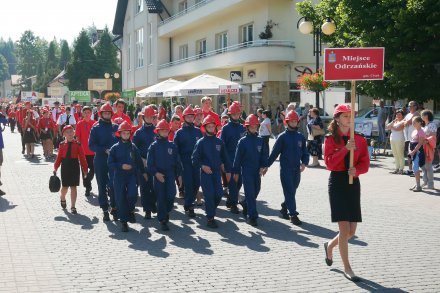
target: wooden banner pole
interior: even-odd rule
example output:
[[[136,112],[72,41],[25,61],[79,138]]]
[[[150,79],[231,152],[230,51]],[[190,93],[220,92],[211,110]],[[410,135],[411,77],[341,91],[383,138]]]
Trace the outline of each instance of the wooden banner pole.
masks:
[[[355,118],[355,110],[356,90],[356,81],[352,79],[351,88],[351,111],[350,130],[350,139],[354,140],[355,124],[354,120]],[[354,165],[354,150],[350,150],[350,160],[349,165],[351,169]],[[349,184],[353,184],[353,176],[349,175]]]

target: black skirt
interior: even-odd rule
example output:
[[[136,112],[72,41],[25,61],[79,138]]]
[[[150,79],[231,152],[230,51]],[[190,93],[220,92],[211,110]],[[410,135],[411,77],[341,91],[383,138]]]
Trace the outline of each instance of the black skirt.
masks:
[[[64,158],[61,163],[61,178],[62,186],[65,187],[75,186],[79,186],[80,180],[80,167],[78,159],[68,158]]]
[[[40,138],[41,140],[52,139],[53,135],[52,136],[52,131],[53,130],[49,129],[48,130],[46,133],[42,132],[41,131]]]
[[[24,134],[23,135],[23,143],[36,143],[36,135],[33,129],[31,127],[30,131],[27,131],[27,129],[23,129]]]
[[[331,216],[332,222],[348,221],[349,222],[362,222],[360,193],[360,183],[359,178],[354,178],[352,186],[349,183],[349,176],[347,171],[335,172],[337,171],[332,171],[330,175],[328,184],[330,205],[331,209]]]

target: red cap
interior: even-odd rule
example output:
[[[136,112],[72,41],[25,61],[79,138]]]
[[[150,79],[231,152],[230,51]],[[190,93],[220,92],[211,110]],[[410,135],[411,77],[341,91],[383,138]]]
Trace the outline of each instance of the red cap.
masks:
[[[107,104],[102,105],[100,109],[101,114],[103,112],[109,112],[113,113],[113,109],[111,105],[109,103],[105,103]]]
[[[298,122],[299,120],[298,114],[294,110],[290,110],[285,117],[285,121],[290,121],[294,120]]]
[[[157,115],[157,114],[153,107],[149,105],[150,106],[146,106],[144,110],[144,114],[143,112],[144,117],[153,117]]]
[[[201,108],[199,107],[195,107],[194,110],[195,115],[203,114],[203,112]]]
[[[241,103],[234,101],[236,102],[234,102],[230,105],[228,110],[228,114],[237,114],[241,113],[240,104]]]
[[[245,122],[245,126],[258,125],[260,124],[258,118],[255,114],[251,114],[246,118]]]
[[[122,118],[120,117],[116,117],[118,118],[115,118],[113,122],[118,125],[121,125],[125,120]]]
[[[190,107],[192,106],[186,106],[188,107],[184,109],[186,110],[184,110],[182,115],[183,117],[187,115],[194,115],[196,114],[192,108]]]
[[[341,104],[337,106],[334,110],[333,117],[335,117],[340,114],[343,113],[351,112],[351,108],[350,105],[346,104]]]
[[[203,121],[202,126],[206,126],[208,124],[212,124],[210,123],[216,124],[216,119],[211,115],[209,115],[205,117]]]
[[[120,133],[122,131],[130,131],[131,133],[132,129],[132,126],[126,121],[124,121],[119,125],[118,130],[117,132]]]
[[[75,129],[71,126],[73,125],[68,125],[64,126],[62,130],[62,134],[64,134],[64,132],[70,129],[74,130],[72,129]]]
[[[164,119],[163,119],[161,120],[160,120],[156,126],[155,130],[154,128],[154,133],[156,133],[157,134],[159,130],[170,130],[170,126],[168,122]]]

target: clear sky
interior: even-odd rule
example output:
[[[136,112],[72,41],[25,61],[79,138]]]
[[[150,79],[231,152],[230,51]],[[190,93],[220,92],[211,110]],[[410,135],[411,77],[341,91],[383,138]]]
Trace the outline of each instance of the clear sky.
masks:
[[[10,37],[12,40],[17,41],[25,30],[32,30],[35,35],[50,41],[55,37],[59,40],[64,38],[71,45],[73,41],[78,35],[82,28],[86,28],[94,23],[97,29],[103,29],[106,24],[111,32],[113,25],[116,10],[117,0],[0,0],[0,37],[6,40]]]

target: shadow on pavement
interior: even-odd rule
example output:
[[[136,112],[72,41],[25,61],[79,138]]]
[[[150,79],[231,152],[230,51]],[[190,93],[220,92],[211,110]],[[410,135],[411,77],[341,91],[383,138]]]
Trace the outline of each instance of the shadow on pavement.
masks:
[[[112,222],[105,222],[108,229],[112,234],[109,237],[116,240],[127,241],[130,243],[128,247],[135,250],[144,251],[148,252],[149,255],[162,258],[165,258],[169,256],[169,253],[164,250],[167,244],[165,236],[163,236],[156,240],[152,240],[150,239],[152,235],[149,231],[149,227],[143,227],[139,232],[131,227],[129,228],[129,232],[121,232],[120,222]]]
[[[93,219],[91,219],[85,215],[81,215],[80,212],[77,214],[72,214],[67,211],[68,210],[63,210],[65,214],[65,216],[58,216],[54,218],[55,221],[66,222],[71,223],[77,225],[81,225],[81,229],[84,229],[89,230],[95,228],[92,226],[97,225],[99,221],[97,217],[93,217]]]
[[[91,192],[90,196],[86,197],[85,195],[84,197],[86,202],[96,207],[99,207],[99,201],[98,194],[96,194],[93,192]]]
[[[2,197],[0,197],[0,212],[4,212],[11,209],[15,208],[18,205],[11,205],[11,202],[10,202],[6,199]]]
[[[320,226],[309,223],[304,222],[301,226],[302,230],[303,229],[307,231],[299,231],[298,233],[306,234],[311,235],[317,236],[323,238],[329,239],[333,239],[338,233],[338,231],[334,231]],[[353,238],[349,240],[349,243],[355,245],[364,246],[368,246],[368,243],[364,242],[365,241],[358,240],[358,236],[354,236]]]
[[[399,288],[391,288],[385,287],[373,281],[360,277],[361,281],[354,283],[352,284],[354,284],[368,292],[390,292],[403,293],[407,293],[408,291],[403,290]],[[343,278],[343,276],[344,272],[338,269],[331,269],[331,271],[341,274]],[[349,281],[347,280],[347,282],[351,282]]]

